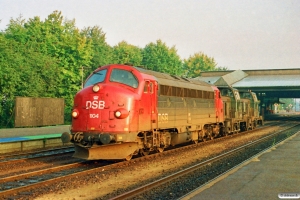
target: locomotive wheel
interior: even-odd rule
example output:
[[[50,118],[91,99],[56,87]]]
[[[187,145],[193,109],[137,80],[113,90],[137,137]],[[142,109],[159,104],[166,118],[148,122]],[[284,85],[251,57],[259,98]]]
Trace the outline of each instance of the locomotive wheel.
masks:
[[[211,140],[215,139],[214,138],[214,134],[211,132],[209,132],[207,136],[207,138],[209,138]]]
[[[161,153],[165,150],[164,149],[163,147],[161,148],[157,148],[157,151]]]
[[[140,151],[139,151],[142,156],[146,156],[149,155],[150,151],[151,150],[145,149],[140,149]]]
[[[125,159],[127,161],[131,160],[131,159],[133,155],[134,154],[132,154],[128,155]]]

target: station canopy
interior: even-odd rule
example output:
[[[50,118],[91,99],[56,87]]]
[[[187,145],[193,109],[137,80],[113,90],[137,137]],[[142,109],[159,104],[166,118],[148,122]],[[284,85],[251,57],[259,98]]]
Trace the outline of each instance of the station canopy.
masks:
[[[216,71],[202,72],[200,77],[195,78],[215,85],[218,87],[231,87],[235,88],[239,90],[250,90],[257,93],[259,97],[260,96],[265,96],[269,98],[275,97],[278,98],[300,98],[300,69],[272,69],[268,70],[247,70],[225,71]]]

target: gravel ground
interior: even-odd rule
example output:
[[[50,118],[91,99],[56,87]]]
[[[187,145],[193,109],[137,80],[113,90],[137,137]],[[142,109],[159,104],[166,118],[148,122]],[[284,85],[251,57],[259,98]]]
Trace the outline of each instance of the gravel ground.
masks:
[[[73,154],[71,153],[70,153],[66,155],[57,155],[56,157],[38,158],[34,159],[26,160],[22,162],[12,163],[13,164],[0,165],[0,178],[5,177],[26,173],[43,169],[60,165],[63,165],[76,162],[80,160],[75,158],[69,157]]]

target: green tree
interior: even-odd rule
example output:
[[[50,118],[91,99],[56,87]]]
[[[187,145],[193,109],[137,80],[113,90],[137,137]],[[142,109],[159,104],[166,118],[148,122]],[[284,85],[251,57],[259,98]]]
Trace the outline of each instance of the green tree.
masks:
[[[228,67],[223,67],[219,66],[215,68],[215,71],[225,71],[229,70]]]
[[[9,40],[5,38],[3,34],[0,35],[0,127],[13,127],[12,119],[14,103],[14,95],[17,90],[16,86],[20,83],[18,75],[19,75],[18,70],[12,67],[11,67],[18,63],[22,63],[22,59],[14,50],[15,44],[11,44]]]
[[[295,99],[291,98],[280,98],[279,101],[283,103],[281,104],[279,104],[279,108],[282,110],[291,111],[295,109],[296,103]]]
[[[217,64],[214,59],[214,58],[209,57],[203,53],[201,51],[200,53],[196,53],[192,56],[191,56],[187,59],[185,59],[183,63],[183,67],[185,71],[185,76],[194,78],[195,77],[200,76],[201,71],[215,71],[216,69]]]
[[[48,96],[65,98],[66,108],[65,112],[67,117],[72,106],[75,93],[80,90],[81,84],[81,66],[90,66],[93,53],[92,45],[92,41],[87,39],[75,26],[75,20],[64,20],[61,12],[55,11],[44,21],[41,21],[39,17],[35,17],[26,21],[20,17],[15,20],[11,20],[9,25],[3,34],[6,43],[2,45],[2,50],[7,52],[1,56],[5,62],[1,64],[1,74],[10,73],[15,77],[9,76],[5,77],[14,81],[10,87],[6,82],[4,86],[6,91],[14,88],[9,95],[5,95],[6,100],[11,96]]]
[[[26,44],[27,40],[27,31],[24,27],[25,19],[20,15],[19,17],[14,20],[15,19],[11,19],[9,24],[7,28],[4,33],[5,37],[8,39],[12,39],[21,44]]]
[[[113,60],[112,58],[113,63],[122,64],[128,64],[132,65],[137,66],[141,65],[142,61],[142,51],[140,48],[133,45],[131,45],[124,41],[121,42],[117,44],[119,45],[114,46],[113,49]]]
[[[105,36],[106,36],[102,29],[97,26],[93,26],[95,27],[90,27],[84,28],[81,32],[82,35],[87,38],[87,40],[92,46],[92,57],[90,66],[92,70],[93,70],[101,66],[109,64],[112,62],[112,48],[107,44]]]
[[[175,75],[182,75],[183,72],[182,67],[182,63],[177,51],[174,46],[170,48],[164,43],[160,40],[157,40],[156,43],[151,43],[145,46],[145,47],[142,52],[143,56],[142,65],[146,67],[147,69],[165,73],[167,73]]]

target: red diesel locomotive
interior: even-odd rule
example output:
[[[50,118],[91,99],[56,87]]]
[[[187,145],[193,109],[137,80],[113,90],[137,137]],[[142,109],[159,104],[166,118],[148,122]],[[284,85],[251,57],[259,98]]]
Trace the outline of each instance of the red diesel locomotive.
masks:
[[[130,160],[132,156],[138,154],[146,155],[152,151],[157,151],[161,152],[169,146],[184,143],[191,141],[197,142],[203,140],[210,139],[224,133],[225,128],[224,123],[223,102],[218,88],[203,81],[192,79],[188,79],[131,66],[114,64],[101,67],[95,70],[87,79],[82,90],[76,94],[72,114],[71,134],[63,132],[62,141],[66,143],[70,141],[75,145],[75,157],[91,160],[100,159],[123,159]]]

